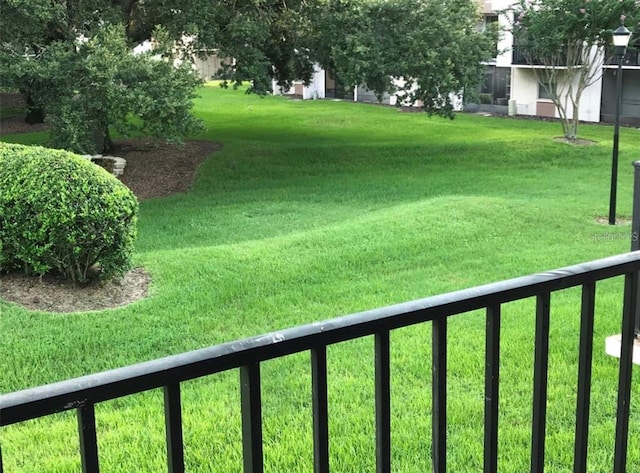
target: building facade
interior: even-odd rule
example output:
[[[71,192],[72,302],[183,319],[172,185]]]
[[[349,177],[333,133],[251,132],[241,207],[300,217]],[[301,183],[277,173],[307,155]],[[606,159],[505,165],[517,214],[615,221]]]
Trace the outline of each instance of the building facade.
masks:
[[[489,0],[481,4],[486,24],[498,21],[502,34],[495,60],[488,64],[484,83],[481,88],[478,100],[465,104],[465,109],[530,116],[559,118],[558,111],[549,97],[549,87],[554,87],[561,96],[568,88],[570,79],[566,67],[558,66],[555,83],[542,84],[536,70],[544,67],[523,53],[515,42],[510,30],[513,19],[509,13],[504,13],[514,3],[510,0]],[[615,118],[617,60],[611,51],[604,52],[595,50],[591,52],[594,66],[594,80],[584,91],[580,101],[578,116],[580,120],[588,122],[613,122]],[[623,76],[621,122],[633,125],[640,126],[640,51],[630,46],[623,61]],[[568,115],[572,119],[573,113],[569,106]]]

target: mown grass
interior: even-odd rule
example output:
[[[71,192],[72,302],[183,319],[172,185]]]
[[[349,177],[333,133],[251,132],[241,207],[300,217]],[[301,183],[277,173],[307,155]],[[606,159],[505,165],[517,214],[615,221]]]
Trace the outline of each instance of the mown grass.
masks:
[[[621,253],[629,249],[630,226],[607,227],[595,222],[608,211],[612,129],[606,126],[582,126],[582,137],[597,142],[593,146],[575,147],[552,141],[561,131],[557,123],[463,115],[451,121],[385,107],[329,101],[292,101],[277,97],[260,98],[211,86],[203,88],[195,108],[209,130],[196,138],[219,141],[224,147],[203,165],[191,193],[142,202],[135,260],[152,274],[151,297],[123,309],[61,315],[30,311],[0,301],[0,392],[8,392],[326,318]],[[369,338],[329,347],[331,471],[360,473],[374,470],[373,340]],[[430,472],[430,327],[406,328],[392,333],[393,466],[396,472]],[[312,446],[309,356],[303,353],[262,365],[266,470],[272,472],[312,472]],[[456,473],[482,470],[484,315],[472,312],[452,318],[449,333],[449,468]],[[238,374],[234,372],[186,383],[183,394],[187,469],[196,472],[234,472],[242,469]],[[529,471],[535,300],[507,304],[503,309],[500,438],[501,472]],[[160,391],[98,405],[99,449],[105,472],[163,471],[165,449]],[[571,290],[552,297],[547,472],[571,470],[579,323],[579,292]],[[603,355],[604,337],[620,331],[621,279],[601,284],[598,290],[589,471],[612,471],[617,361]],[[70,472],[79,470],[74,417],[67,413],[3,429],[0,440],[6,472]],[[632,160],[639,158],[640,130],[624,128],[621,135],[618,214],[631,214]],[[629,464],[640,462],[640,400],[633,398]],[[37,144],[46,137],[41,135],[10,136],[6,139]],[[639,392],[638,369],[633,389]]]

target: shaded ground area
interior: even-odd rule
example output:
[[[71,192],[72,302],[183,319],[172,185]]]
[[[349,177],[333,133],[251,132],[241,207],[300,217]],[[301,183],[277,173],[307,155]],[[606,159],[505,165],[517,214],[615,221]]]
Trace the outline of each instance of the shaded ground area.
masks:
[[[150,279],[149,275],[141,268],[136,268],[128,273],[120,280],[104,284],[95,282],[85,287],[79,288],[55,275],[46,275],[42,277],[28,277],[18,273],[0,274],[0,296],[3,300],[13,302],[29,309],[53,312],[68,312],[98,310],[122,306],[146,296]],[[127,163],[121,180],[132,190],[139,200],[161,197],[188,191],[193,183],[199,165],[209,156],[220,148],[220,144],[203,141],[190,141],[181,146],[171,145],[155,140],[135,138],[116,142],[116,150],[113,155],[125,158]],[[28,125],[21,116],[1,120],[0,134],[4,134],[37,131],[46,129],[46,125]],[[0,104],[5,108],[7,101],[0,95]]]
[[[17,133],[45,131],[49,126],[43,123],[31,125],[25,122],[24,118],[26,113],[25,111],[25,102],[20,94],[2,92],[0,95],[0,109],[2,109],[2,116],[8,113],[11,116],[0,119],[0,135]]]

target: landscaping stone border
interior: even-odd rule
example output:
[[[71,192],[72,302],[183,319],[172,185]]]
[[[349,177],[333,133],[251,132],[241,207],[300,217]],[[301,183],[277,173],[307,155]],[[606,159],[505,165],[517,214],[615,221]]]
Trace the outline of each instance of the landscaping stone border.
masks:
[[[126,161],[124,158],[112,156],[104,156],[100,154],[95,155],[83,155],[84,158],[89,160],[102,167],[113,174],[114,176],[119,177],[124,173],[124,169],[126,165]]]

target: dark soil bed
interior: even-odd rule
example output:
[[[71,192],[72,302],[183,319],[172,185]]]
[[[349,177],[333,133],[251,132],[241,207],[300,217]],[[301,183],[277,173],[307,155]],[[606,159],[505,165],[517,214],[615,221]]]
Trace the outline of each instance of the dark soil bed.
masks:
[[[154,140],[134,138],[122,141],[116,143],[116,150],[111,154],[124,158],[126,162],[124,173],[121,177],[121,181],[129,187],[140,200],[167,196],[188,191],[192,185],[198,168],[205,160],[209,156],[221,147],[218,143],[203,141],[188,141],[182,146],[168,144]]]

